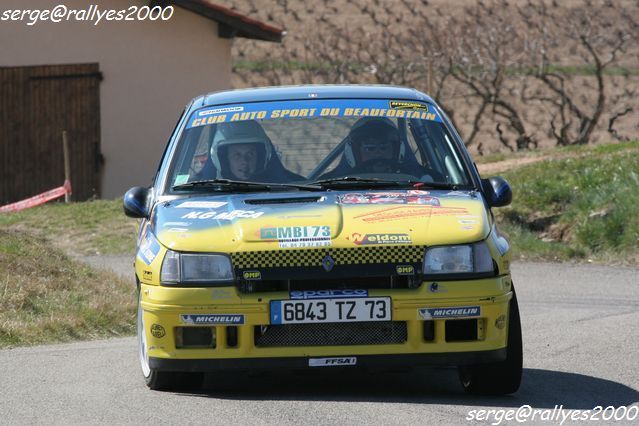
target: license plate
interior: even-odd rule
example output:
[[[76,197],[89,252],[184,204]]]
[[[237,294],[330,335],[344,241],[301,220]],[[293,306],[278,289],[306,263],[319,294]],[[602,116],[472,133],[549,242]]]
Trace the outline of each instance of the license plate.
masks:
[[[389,297],[373,297],[371,298],[350,298],[328,299],[298,300],[282,300],[270,302],[270,314],[271,324],[329,323],[342,322],[391,321],[391,301]]]

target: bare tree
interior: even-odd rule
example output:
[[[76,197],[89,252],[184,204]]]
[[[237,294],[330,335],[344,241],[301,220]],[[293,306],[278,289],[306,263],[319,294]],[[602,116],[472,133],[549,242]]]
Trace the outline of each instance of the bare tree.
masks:
[[[545,104],[548,108],[551,133],[558,145],[587,144],[605,111],[608,92],[607,81],[608,70],[615,65],[632,40],[632,30],[628,24],[633,21],[632,14],[638,11],[636,7],[624,7],[612,2],[596,2],[583,0],[580,5],[571,9],[569,14],[557,8],[550,7],[545,3],[531,3],[521,10],[522,19],[534,32],[534,36],[539,42],[531,52],[530,64],[535,70],[534,76],[541,84],[529,98]],[[609,126],[613,125],[615,120],[627,113],[625,108],[620,112],[614,113]],[[565,40],[571,40],[570,48],[566,50]]]

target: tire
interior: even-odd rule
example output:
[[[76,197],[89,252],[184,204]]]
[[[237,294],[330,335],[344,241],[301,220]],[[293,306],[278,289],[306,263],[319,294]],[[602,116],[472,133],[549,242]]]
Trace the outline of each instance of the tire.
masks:
[[[521,381],[523,360],[522,341],[520,317],[516,295],[513,286],[513,296],[510,302],[509,311],[507,355],[504,361],[493,363],[459,367],[459,375],[461,383],[465,391],[470,394],[489,395],[502,395],[514,393],[519,389]]]
[[[174,372],[160,371],[150,368],[148,353],[148,348],[145,331],[143,312],[141,305],[141,293],[139,292],[138,297],[137,320],[138,355],[144,379],[147,386],[153,390],[163,390],[163,391],[200,389],[203,380],[204,374],[200,372]]]

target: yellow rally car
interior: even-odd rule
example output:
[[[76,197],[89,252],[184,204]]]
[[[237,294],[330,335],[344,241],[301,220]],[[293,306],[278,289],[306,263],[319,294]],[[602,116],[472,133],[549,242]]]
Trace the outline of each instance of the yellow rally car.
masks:
[[[197,385],[205,373],[222,369],[305,369],[432,365],[459,366],[460,379],[467,392],[500,394],[516,392],[521,381],[522,349],[519,314],[509,268],[509,244],[496,228],[490,208],[510,204],[512,194],[508,182],[498,177],[482,180],[451,122],[429,96],[408,88],[370,86],[303,86],[230,91],[197,97],[187,106],[168,144],[152,188],[132,187],[124,197],[125,214],[142,219],[138,240],[135,271],[139,288],[138,325],[139,357],[147,385],[154,390]]]

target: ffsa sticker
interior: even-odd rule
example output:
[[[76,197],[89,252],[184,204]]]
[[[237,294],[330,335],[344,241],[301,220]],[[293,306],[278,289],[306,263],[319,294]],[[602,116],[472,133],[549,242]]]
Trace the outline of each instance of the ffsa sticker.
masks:
[[[326,367],[345,366],[349,366],[356,365],[357,361],[356,357],[336,357],[332,358],[309,358],[309,367]]]

